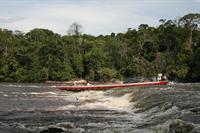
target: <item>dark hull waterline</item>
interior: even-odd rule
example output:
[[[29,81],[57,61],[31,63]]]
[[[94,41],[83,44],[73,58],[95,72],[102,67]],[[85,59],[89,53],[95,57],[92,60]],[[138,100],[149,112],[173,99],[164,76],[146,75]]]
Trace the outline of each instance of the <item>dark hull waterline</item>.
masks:
[[[120,84],[104,85],[96,85],[80,86],[59,86],[57,87],[61,90],[79,91],[88,90],[104,90],[116,88],[132,87],[137,86],[143,86],[158,85],[166,85],[170,82],[164,81],[159,81],[157,82],[146,82],[136,83]]]

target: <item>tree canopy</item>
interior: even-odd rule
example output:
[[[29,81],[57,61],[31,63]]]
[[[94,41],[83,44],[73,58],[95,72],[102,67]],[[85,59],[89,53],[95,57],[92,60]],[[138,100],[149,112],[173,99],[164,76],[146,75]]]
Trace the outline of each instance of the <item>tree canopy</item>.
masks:
[[[68,35],[62,36],[50,30],[36,28],[27,33],[24,33],[20,31],[12,31],[5,29],[0,29],[0,81],[21,82],[39,82],[49,80],[54,80],[59,81],[70,80],[74,78],[82,78],[95,81],[105,81],[113,79],[123,79],[128,77],[139,76],[151,77],[157,75],[157,73],[164,73],[170,78],[168,79],[192,82],[200,82],[200,76],[200,13],[191,13],[177,19],[173,20],[160,19],[161,24],[156,27],[151,27],[146,24],[139,25],[138,29],[129,28],[125,33],[112,33],[109,35],[94,36],[82,33],[82,27],[79,23],[74,23],[69,27]]]

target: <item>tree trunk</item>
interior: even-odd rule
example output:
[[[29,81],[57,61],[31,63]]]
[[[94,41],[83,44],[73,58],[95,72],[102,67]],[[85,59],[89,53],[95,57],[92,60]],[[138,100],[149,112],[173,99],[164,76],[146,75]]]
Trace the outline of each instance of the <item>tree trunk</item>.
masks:
[[[191,50],[192,47],[192,43],[193,43],[192,39],[193,33],[193,28],[191,28],[190,31],[189,41],[188,46]]]
[[[8,48],[9,47],[5,46],[5,51],[4,54],[6,58],[8,55]]]

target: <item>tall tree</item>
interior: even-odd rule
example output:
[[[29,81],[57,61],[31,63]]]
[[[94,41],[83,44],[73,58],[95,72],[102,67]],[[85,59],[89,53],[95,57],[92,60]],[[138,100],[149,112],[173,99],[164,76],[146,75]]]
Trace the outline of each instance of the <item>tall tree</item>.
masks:
[[[193,31],[197,29],[198,29],[198,28],[200,25],[200,14],[198,13],[191,13],[189,14],[188,14],[184,16],[179,19],[179,25],[183,26],[184,27],[189,29],[190,31],[189,38],[188,47],[191,48],[193,43],[193,37],[192,39],[193,35]]]
[[[81,25],[76,22],[75,22],[71,24],[68,30],[68,35],[74,36],[72,35],[76,36],[80,36],[82,32],[82,25]]]

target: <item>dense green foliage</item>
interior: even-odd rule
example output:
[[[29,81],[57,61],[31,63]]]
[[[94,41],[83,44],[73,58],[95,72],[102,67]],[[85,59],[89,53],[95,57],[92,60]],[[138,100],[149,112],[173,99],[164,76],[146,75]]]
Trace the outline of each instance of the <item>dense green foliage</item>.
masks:
[[[80,33],[78,28],[82,27],[76,23],[75,27],[75,31],[73,31],[73,25],[70,29],[70,35],[62,36],[46,29],[35,29],[25,34],[19,31],[14,32],[4,29],[0,29],[0,81],[33,82],[52,80],[60,81],[69,80],[75,78],[83,78],[88,80],[105,81],[112,79],[122,79],[127,77],[142,76],[151,77],[157,75],[157,73],[165,73],[171,80],[194,81],[200,81],[200,14],[189,14],[175,20],[160,20],[161,24],[157,27],[150,27],[146,24],[142,24],[136,29],[128,29],[127,33],[122,33],[107,35],[94,36]]]

